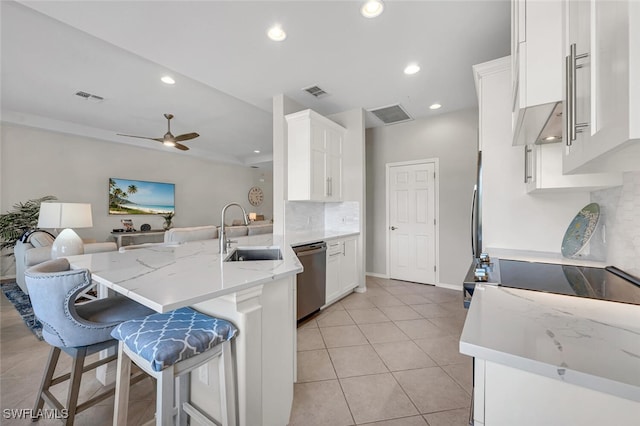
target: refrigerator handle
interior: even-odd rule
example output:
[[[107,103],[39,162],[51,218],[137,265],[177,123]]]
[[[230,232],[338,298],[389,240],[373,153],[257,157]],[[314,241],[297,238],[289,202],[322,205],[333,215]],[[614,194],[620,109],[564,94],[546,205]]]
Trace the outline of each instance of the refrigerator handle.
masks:
[[[477,257],[476,248],[476,239],[475,220],[475,216],[477,196],[477,185],[474,186],[471,207],[471,224],[470,228],[471,232],[471,245],[473,257],[475,258]]]

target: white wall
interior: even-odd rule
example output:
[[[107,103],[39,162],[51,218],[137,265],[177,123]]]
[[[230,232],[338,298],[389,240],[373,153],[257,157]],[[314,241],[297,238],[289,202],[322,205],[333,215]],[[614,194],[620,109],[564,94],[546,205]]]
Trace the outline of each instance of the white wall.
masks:
[[[386,275],[386,237],[385,164],[395,162],[433,158],[439,158],[440,178],[439,182],[440,196],[439,218],[440,236],[439,256],[440,268],[439,283],[460,286],[472,259],[470,245],[470,217],[472,192],[475,181],[476,165],[478,114],[475,108],[394,125],[368,129],[366,135],[366,186],[367,190],[366,219],[367,251],[366,262],[367,272]]]
[[[3,124],[0,128],[1,181],[0,210],[6,213],[15,203],[47,195],[55,195],[60,201],[92,203],[93,228],[76,230],[81,237],[106,241],[112,228],[121,228],[120,216],[108,216],[108,178],[113,177],[176,183],[176,214],[173,225],[178,227],[211,224],[219,225],[221,208],[227,203],[233,201],[239,202],[248,211],[254,211],[271,219],[273,212],[273,187],[271,171],[267,170],[212,162],[176,153],[145,149],[70,135],[11,125]],[[265,200],[261,206],[252,208],[247,199],[248,189],[256,184],[265,191]],[[161,227],[163,220],[160,216],[132,216],[136,229],[143,223],[148,223],[154,228]],[[229,209],[227,221],[241,217],[235,209]]]
[[[600,204],[606,227],[607,251],[607,264],[613,265],[635,276],[640,278],[640,172],[628,172],[623,174],[623,186],[604,190],[596,191],[591,193],[591,201]]]

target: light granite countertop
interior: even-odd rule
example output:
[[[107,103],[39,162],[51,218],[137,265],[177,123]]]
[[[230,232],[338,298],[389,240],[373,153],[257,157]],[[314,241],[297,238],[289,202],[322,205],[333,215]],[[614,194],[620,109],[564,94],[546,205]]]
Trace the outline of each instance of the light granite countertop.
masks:
[[[361,233],[357,231],[353,231],[321,230],[323,231],[300,232],[302,231],[286,233],[286,239],[289,244],[293,246],[305,244],[322,241],[328,241],[334,239],[358,235]]]
[[[234,238],[237,242],[229,251],[236,247],[280,247],[283,256],[283,260],[239,262],[223,262],[224,255],[219,254],[218,239],[207,240],[176,244],[159,244],[123,252],[108,252],[68,257],[73,269],[87,268],[92,272],[92,276],[95,281],[159,312],[164,312],[244,290],[301,272],[302,266],[292,249],[282,236],[265,234],[253,236]]]
[[[467,316],[460,342],[461,353],[555,379],[640,402],[640,306],[629,304],[604,301],[478,284]]]

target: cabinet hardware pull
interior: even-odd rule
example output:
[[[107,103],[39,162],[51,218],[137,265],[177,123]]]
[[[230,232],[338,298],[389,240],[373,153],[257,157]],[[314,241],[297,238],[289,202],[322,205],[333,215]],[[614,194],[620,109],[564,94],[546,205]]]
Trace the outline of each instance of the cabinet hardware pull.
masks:
[[[576,44],[574,43],[570,45],[569,66],[569,73],[567,76],[567,83],[571,85],[568,90],[570,90],[568,101],[568,108],[569,132],[567,144],[570,146],[572,142],[576,140],[577,136],[577,133],[581,132],[584,128],[589,126],[589,123],[576,123],[576,70],[583,67],[583,65],[578,65],[576,61],[590,57],[588,53],[576,55]]]
[[[525,185],[527,182],[527,178],[528,172],[527,167],[528,169],[528,152],[526,144],[524,147],[524,181]]]
[[[572,126],[571,117],[571,111],[572,109],[571,104],[573,95],[572,92],[572,87],[573,85],[571,67],[571,60],[570,56],[566,56],[565,59],[565,114],[565,127],[566,134],[565,136],[566,140],[565,142],[568,147],[572,146],[571,131]]]

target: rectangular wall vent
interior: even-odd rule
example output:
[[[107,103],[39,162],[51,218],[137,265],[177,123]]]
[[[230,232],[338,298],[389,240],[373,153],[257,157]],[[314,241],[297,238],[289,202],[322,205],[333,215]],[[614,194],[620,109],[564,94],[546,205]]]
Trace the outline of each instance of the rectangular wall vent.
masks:
[[[328,95],[328,93],[316,85],[314,85],[309,87],[301,89],[303,90],[317,98],[319,98],[324,97]]]
[[[83,91],[76,91],[75,95],[86,100],[88,100],[96,103],[101,102],[105,99],[104,98],[100,96],[96,95]]]
[[[384,107],[368,110],[386,125],[409,121],[413,119],[403,108],[400,104],[393,105]]]

